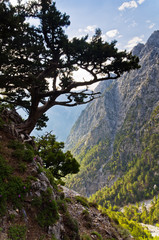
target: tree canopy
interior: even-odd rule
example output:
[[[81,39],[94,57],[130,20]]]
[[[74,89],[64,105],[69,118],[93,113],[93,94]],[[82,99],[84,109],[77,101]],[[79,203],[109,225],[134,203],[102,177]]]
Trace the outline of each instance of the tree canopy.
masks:
[[[90,90],[88,87],[94,83],[111,79],[117,79],[122,73],[139,67],[138,63],[139,61],[137,57],[125,51],[118,51],[115,45],[115,41],[109,43],[102,40],[102,35],[100,29],[97,29],[93,37],[90,40],[87,35],[86,37],[69,39],[65,32],[65,28],[70,25],[69,16],[58,11],[54,2],[50,0],[39,0],[29,1],[23,5],[19,0],[18,6],[12,6],[8,0],[2,0],[0,4],[0,83],[1,103],[10,103],[15,109],[18,107],[25,109],[28,115],[27,119],[16,126],[19,133],[27,133],[29,135],[39,121],[42,126],[46,119],[45,113],[52,107],[56,105],[69,106],[74,106],[90,102],[100,94]],[[82,69],[90,74],[91,79],[81,81],[74,78],[74,72],[80,69]],[[30,19],[35,20],[40,24],[32,25]]]
[[[69,174],[74,174],[78,172],[79,170],[80,165],[72,155],[70,151],[63,152],[64,144],[63,142],[57,142],[55,136],[50,133],[47,133],[46,135],[36,140],[36,142],[38,150],[38,154],[43,160],[44,167],[50,170],[54,177],[54,178],[59,179],[64,177]]]

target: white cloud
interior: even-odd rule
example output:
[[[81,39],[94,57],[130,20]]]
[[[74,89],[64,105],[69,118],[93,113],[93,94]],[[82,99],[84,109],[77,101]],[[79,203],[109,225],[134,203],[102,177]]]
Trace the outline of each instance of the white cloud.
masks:
[[[110,37],[108,38],[113,38],[117,36],[119,33],[117,29],[114,29],[106,32],[106,36]]]
[[[104,41],[108,41],[108,39],[113,38],[121,38],[122,36],[123,35],[119,35],[119,31],[117,29],[113,29],[113,30],[108,31],[104,34],[102,34],[102,38]]]
[[[87,27],[83,29],[81,29],[77,30],[81,33],[83,32],[88,33],[92,32],[91,33],[93,32],[94,33],[96,28],[98,27],[95,25],[90,25],[88,26]]]
[[[150,26],[149,24],[149,29],[152,29],[155,25],[153,22]]]
[[[146,0],[138,0],[138,3],[141,4]]]
[[[128,41],[128,43],[125,47],[129,50],[130,50],[139,43],[145,43],[143,41],[143,37],[145,36],[141,36],[139,37],[137,36]]]
[[[125,2],[117,9],[120,11],[122,11],[126,9],[127,8],[137,8],[138,6],[136,2],[137,1],[132,0],[134,1],[126,2]],[[144,0],[140,0],[138,1],[142,1]]]

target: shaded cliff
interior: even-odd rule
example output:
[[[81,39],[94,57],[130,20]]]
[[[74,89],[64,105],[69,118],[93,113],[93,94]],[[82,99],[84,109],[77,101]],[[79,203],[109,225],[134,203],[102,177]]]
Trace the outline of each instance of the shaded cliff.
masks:
[[[142,155],[142,140],[143,130],[150,119],[152,113],[159,103],[159,35],[159,31],[155,31],[145,44],[138,44],[133,50],[133,54],[139,56],[141,68],[124,74],[121,78],[116,81],[101,82],[98,88],[102,90],[102,97],[93,102],[84,110],[72,129],[66,143],[67,149],[71,149],[78,160],[81,164],[81,172],[75,177],[68,179],[68,186],[88,196],[94,193],[102,187],[106,186],[111,186],[118,177],[124,175],[135,160]]]

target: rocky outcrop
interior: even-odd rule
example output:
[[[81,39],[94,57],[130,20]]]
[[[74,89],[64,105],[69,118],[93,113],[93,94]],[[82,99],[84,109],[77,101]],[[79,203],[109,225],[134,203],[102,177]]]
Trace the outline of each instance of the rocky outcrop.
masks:
[[[152,112],[159,102],[159,69],[158,65],[159,61],[159,31],[155,31],[150,37],[146,44],[138,44],[133,50],[133,54],[139,56],[141,68],[124,74],[121,78],[116,81],[109,81],[100,83],[97,90],[102,90],[102,97],[89,104],[87,108],[83,111],[81,115],[74,125],[68,138],[66,144],[67,149],[71,149],[74,154],[81,164],[81,172],[74,178],[68,179],[68,186],[88,196],[95,192],[106,184],[109,186],[127,169],[128,162],[132,160],[134,156],[139,156],[141,153],[141,146],[140,141],[142,132],[144,125],[150,118]],[[117,171],[115,173],[115,167]]]

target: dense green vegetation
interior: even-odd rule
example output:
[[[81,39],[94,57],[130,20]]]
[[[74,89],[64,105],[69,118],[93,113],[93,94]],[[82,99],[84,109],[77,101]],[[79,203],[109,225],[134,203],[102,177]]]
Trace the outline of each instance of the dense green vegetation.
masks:
[[[52,200],[52,189],[47,189],[47,191],[42,193],[40,197],[37,197],[33,199],[32,204],[34,206],[38,209],[37,216],[37,221],[41,227],[48,227],[54,224],[59,218],[58,209],[57,204],[55,200]]]
[[[26,238],[26,233],[27,229],[26,226],[18,225],[12,225],[14,226],[10,226],[8,233],[10,239],[13,240],[25,240]]]
[[[127,206],[124,207],[123,212],[124,216],[129,220],[132,220],[137,222],[141,222],[145,224],[149,224],[159,226],[159,196],[157,197],[155,196],[151,202],[150,206],[148,209],[143,202],[142,206],[139,205],[139,204]]]
[[[116,206],[112,207],[111,204],[106,208],[102,208],[100,205],[99,208],[103,213],[109,214],[110,218],[114,220],[117,225],[118,229],[120,226],[128,230],[135,239],[154,239],[159,239],[159,237],[154,237],[154,238],[150,235],[149,231],[146,230],[146,226],[143,230],[141,223],[159,226],[159,195],[158,197],[154,197],[151,203],[149,208],[146,207],[144,203],[141,206],[138,202],[136,205],[130,205],[126,206],[120,211],[119,207]]]
[[[149,231],[145,230],[139,223],[127,218],[122,212],[116,211],[112,209],[111,204],[107,209],[105,208],[100,207],[100,210],[104,212],[102,213],[108,214],[109,217],[114,220],[115,223],[118,230],[122,232],[122,234],[127,235],[127,237],[130,233],[136,240],[142,240],[146,239],[148,240],[153,239]]]
[[[25,181],[19,176],[17,176],[13,175],[13,170],[1,154],[0,157],[0,216],[3,216],[6,212],[7,208],[7,204],[9,204],[9,203],[13,205],[13,208],[22,208],[24,200],[26,194],[29,190],[30,186],[30,181]]]
[[[98,144],[89,149],[85,146],[81,149],[80,154],[77,156],[76,157],[77,160],[80,164],[80,172],[74,176],[69,176],[67,179],[67,186],[75,189],[80,191],[80,190],[85,184],[88,180],[91,181],[96,178],[96,175],[98,171],[101,167],[107,160],[108,155],[110,150],[110,142],[108,138],[104,140],[99,142]]]
[[[44,168],[48,169],[54,178],[59,180],[69,174],[74,174],[78,172],[79,170],[80,165],[79,164],[73,156],[70,151],[64,152],[63,153],[64,143],[62,142],[57,142],[56,139],[55,135],[50,134],[52,133],[47,133],[46,135],[39,137],[41,138],[36,139],[36,143],[38,151],[37,153],[43,160],[43,162]]]
[[[141,137],[140,141],[142,150],[142,153],[140,157],[135,157],[131,160],[129,164],[128,169],[123,177],[118,179],[110,188],[106,187],[94,194],[91,198],[92,201],[97,201],[100,205],[104,206],[108,206],[111,201],[111,205],[117,205],[122,206],[129,203],[134,203],[142,200],[151,198],[158,193],[159,189],[159,184],[158,186],[159,178],[159,166],[158,162],[159,150],[159,135],[158,131],[159,119],[158,120],[159,107],[157,107],[152,114],[150,122],[145,125],[143,133],[141,133]]]

